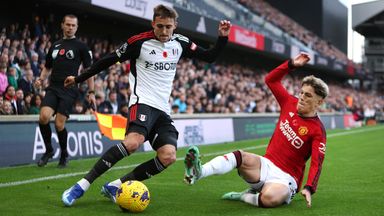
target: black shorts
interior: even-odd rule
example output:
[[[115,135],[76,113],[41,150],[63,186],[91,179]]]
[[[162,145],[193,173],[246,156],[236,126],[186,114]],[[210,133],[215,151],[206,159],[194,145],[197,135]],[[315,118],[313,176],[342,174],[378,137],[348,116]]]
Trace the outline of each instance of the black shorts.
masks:
[[[165,144],[169,144],[174,145],[177,150],[177,146],[178,132],[174,126],[173,121],[169,115],[162,111],[147,105],[143,104],[134,104],[129,109],[129,114],[127,124],[127,128],[126,133],[135,132],[142,134],[145,138],[145,141],[149,141],[153,149],[156,150]]]
[[[46,93],[41,105],[41,107],[46,106],[51,107],[55,112],[55,114],[58,113],[65,115],[68,119],[72,109],[72,107],[79,94],[77,89],[75,88],[69,88],[54,86],[50,86],[46,88]]]

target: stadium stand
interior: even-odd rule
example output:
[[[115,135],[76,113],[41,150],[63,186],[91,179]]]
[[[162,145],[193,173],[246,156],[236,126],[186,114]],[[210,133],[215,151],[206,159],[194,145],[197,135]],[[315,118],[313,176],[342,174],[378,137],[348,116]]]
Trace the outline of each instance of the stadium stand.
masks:
[[[175,87],[170,98],[170,104],[177,113],[250,113],[279,112],[279,107],[272,95],[264,83],[264,77],[270,68],[262,65],[255,66],[229,62],[221,60],[214,64],[207,64],[194,60],[182,59],[178,66],[178,71],[174,83]],[[45,56],[52,42],[59,38],[58,31],[52,28],[60,18],[50,14],[36,15],[30,20],[24,20],[24,23],[12,23],[6,26],[1,26],[0,45],[0,96],[0,115],[16,115],[9,107],[20,106],[23,114],[34,114],[38,112],[42,97],[44,97],[44,90],[35,88],[32,83],[39,75],[44,64]],[[188,1],[176,0],[172,2],[194,11],[200,8],[205,8],[201,15],[213,16],[217,19],[233,17],[240,22],[246,22],[251,15],[256,21],[261,17],[276,26],[308,47],[316,48],[321,53],[346,61],[346,55],[295,23],[261,0],[255,1],[239,0],[238,2],[222,1],[222,6],[213,12],[213,6],[204,1]],[[326,104],[322,108],[322,112],[353,112],[357,119],[372,118],[372,116],[382,116],[384,105],[383,95],[370,91],[362,86],[356,86],[344,81],[340,82],[335,81],[330,83],[331,92],[338,94],[331,94]],[[111,110],[104,107],[110,107],[111,101],[115,104],[115,100],[110,97],[115,91],[118,109],[111,113],[119,113],[120,108],[125,111],[130,92],[128,80],[128,76],[130,65],[128,61],[113,66],[103,73],[97,75],[95,85],[97,96],[98,111]],[[110,39],[98,38],[93,35],[80,35],[81,40],[87,43],[92,50],[95,61],[109,52],[115,50],[118,45]],[[80,87],[82,94],[74,106],[73,114],[89,114],[91,110],[89,105],[85,98],[87,87],[84,82]],[[283,83],[293,94],[298,94],[297,86],[302,74],[286,78]],[[247,16],[248,8],[256,13]],[[276,35],[271,31],[265,34]],[[259,25],[258,29],[265,29]],[[229,6],[234,12],[228,10]],[[243,13],[237,13],[243,9]],[[13,90],[7,86],[13,86]]]

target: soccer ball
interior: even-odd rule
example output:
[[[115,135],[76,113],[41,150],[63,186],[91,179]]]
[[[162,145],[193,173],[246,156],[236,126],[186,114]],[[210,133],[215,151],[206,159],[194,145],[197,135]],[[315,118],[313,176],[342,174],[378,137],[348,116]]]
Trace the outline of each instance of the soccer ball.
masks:
[[[117,191],[116,196],[116,202],[123,211],[135,212],[141,212],[145,210],[149,204],[150,202],[150,194],[148,189],[143,183],[139,181],[132,180],[130,181],[124,182],[121,186]]]

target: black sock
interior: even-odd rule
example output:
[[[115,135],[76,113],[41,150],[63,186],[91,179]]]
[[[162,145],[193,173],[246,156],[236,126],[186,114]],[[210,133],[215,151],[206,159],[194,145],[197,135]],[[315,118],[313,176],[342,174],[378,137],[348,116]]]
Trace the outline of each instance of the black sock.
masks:
[[[51,137],[52,133],[51,128],[49,124],[49,123],[44,125],[44,124],[39,123],[40,132],[41,132],[44,142],[46,148],[46,152],[53,152],[53,149],[51,143]]]
[[[68,134],[66,128],[65,128],[61,131],[57,131],[57,132],[59,143],[61,150],[61,157],[66,157],[68,156],[67,147],[67,136]]]
[[[101,158],[98,160],[94,166],[84,178],[88,180],[90,184],[91,183],[97,178],[109,169],[120,160],[126,156],[130,155],[129,154],[124,145],[124,144],[120,143],[114,146],[113,146],[103,154]]]
[[[166,168],[161,162],[158,157],[156,157],[144,163],[143,163],[138,166],[132,171],[126,175],[124,177],[120,178],[121,182],[125,182],[129,180],[135,180],[142,181],[147,179],[161,172]]]

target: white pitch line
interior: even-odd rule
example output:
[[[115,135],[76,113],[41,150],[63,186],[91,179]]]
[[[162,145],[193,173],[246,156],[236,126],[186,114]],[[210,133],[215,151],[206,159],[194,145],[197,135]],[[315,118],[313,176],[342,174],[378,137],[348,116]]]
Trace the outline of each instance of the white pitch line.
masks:
[[[63,174],[56,175],[30,179],[27,180],[10,182],[0,183],[0,188],[7,187],[15,186],[34,183],[49,180],[53,180],[71,177],[76,176],[83,175],[87,173],[87,171],[82,171],[84,172],[79,172]],[[342,136],[359,133],[361,133],[383,129],[383,127],[376,127],[374,128],[367,128],[360,130],[342,132],[328,135],[327,138]],[[233,150],[228,150],[224,151],[202,154],[204,156],[209,156],[225,154],[226,153],[237,150],[238,149],[231,149]],[[113,167],[109,170],[118,170],[125,169],[137,166],[141,164],[132,164],[130,165]],[[267,145],[259,145],[257,146],[242,148],[242,150],[251,150],[263,148],[267,147]],[[183,157],[179,157],[181,158],[177,158],[177,161],[183,160],[185,158]]]

